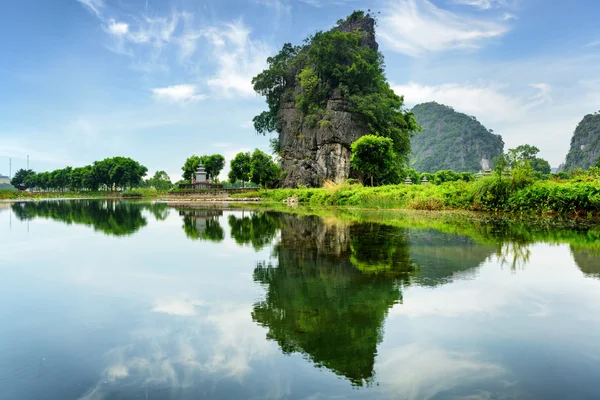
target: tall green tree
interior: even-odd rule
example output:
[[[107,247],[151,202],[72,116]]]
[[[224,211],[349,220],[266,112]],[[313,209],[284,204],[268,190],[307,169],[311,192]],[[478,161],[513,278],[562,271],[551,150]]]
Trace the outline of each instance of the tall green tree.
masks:
[[[186,159],[186,160],[182,168],[183,173],[182,176],[184,180],[191,181],[198,167],[202,160],[200,156],[193,155]]]
[[[202,156],[201,158],[207,174],[209,179],[214,181],[218,181],[218,177],[225,165],[225,159],[222,155],[218,154],[212,154],[214,155]]]
[[[28,170],[24,169],[18,169],[14,175],[11,180],[11,185],[15,187],[17,187],[20,185],[24,184],[26,179],[29,175],[34,175],[35,173],[33,170],[29,169]]]
[[[595,167],[600,168],[600,156],[596,159],[595,166]]]
[[[154,188],[159,191],[164,191],[168,190],[172,187],[172,183],[168,174],[164,171],[157,171],[152,178],[148,179],[147,183]]]
[[[270,156],[258,149],[253,152],[251,159],[251,181],[256,184],[265,187],[265,188],[271,186],[279,179],[280,171],[280,167],[273,160]]]
[[[250,181],[252,155],[248,152],[240,152],[231,160],[230,165],[230,170],[228,174],[228,179],[232,184],[238,181],[241,181],[244,187],[246,182]]]
[[[352,144],[351,149],[352,150],[351,161],[352,166],[358,171],[365,176],[370,177],[371,186],[374,186],[374,178],[386,175],[395,165],[395,155],[393,149],[393,141],[388,138],[372,135],[364,135]]]
[[[551,174],[551,168],[549,162],[541,158],[538,158],[537,155],[540,151],[537,147],[531,145],[525,144],[521,145],[514,149],[518,157],[525,160],[529,161],[530,164],[533,170],[541,174]]]

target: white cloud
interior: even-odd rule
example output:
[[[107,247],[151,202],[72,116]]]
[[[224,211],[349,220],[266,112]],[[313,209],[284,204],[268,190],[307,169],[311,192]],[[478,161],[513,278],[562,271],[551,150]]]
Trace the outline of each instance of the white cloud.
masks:
[[[319,0],[300,0],[301,2],[317,8],[320,8],[322,5]]]
[[[551,102],[551,98],[550,94],[552,90],[552,88],[549,84],[545,83],[534,83],[529,85],[531,87],[538,90],[536,94],[532,96],[527,108],[529,108],[546,103]]]
[[[453,3],[456,4],[467,5],[475,7],[481,9],[489,9],[492,7],[493,1],[491,0],[453,0]]]
[[[490,123],[496,123],[521,117],[529,110],[534,107],[550,100],[551,85],[540,83],[528,85],[537,90],[535,94],[527,98],[512,97],[503,93],[504,85],[494,84],[473,84],[469,83],[461,84],[450,83],[439,85],[424,85],[413,82],[403,85],[393,85],[394,91],[399,95],[403,95],[407,105],[411,106],[425,102],[434,101],[455,108],[457,111],[476,116],[479,120]]]
[[[502,17],[503,20],[506,21],[513,19],[517,19],[519,18],[515,15],[507,12],[505,12]]]
[[[164,313],[177,316],[192,316],[196,315],[196,307],[204,305],[202,301],[189,300],[175,299],[160,299],[156,301],[152,311],[158,313]]]
[[[122,36],[127,34],[128,32],[128,28],[129,28],[128,24],[120,22],[116,22],[114,19],[110,19],[107,27],[107,31],[111,34],[117,36]]]
[[[101,12],[101,10],[104,6],[104,4],[103,0],[76,0],[85,6],[97,16],[99,17]]]
[[[419,57],[425,54],[453,50],[478,49],[484,41],[502,36],[509,30],[507,26],[491,20],[478,19],[453,13],[439,8],[427,0],[401,0],[396,3],[390,4],[390,9],[380,21],[379,35],[390,50],[405,54],[412,57]]]
[[[250,39],[250,31],[241,20],[217,28],[214,27],[204,31],[204,35],[208,38],[213,47],[213,54],[217,62],[217,74],[208,79],[207,84],[215,96],[229,98],[238,96],[245,97],[256,97],[251,82],[252,78],[266,67],[266,59],[272,52],[270,47],[265,42]]]
[[[188,84],[183,84],[181,85],[176,85],[160,88],[153,88],[152,92],[156,100],[162,101],[166,101],[174,103],[187,103],[187,102],[203,100],[207,98],[207,96],[203,94],[198,94],[196,91],[196,85]]]
[[[442,393],[447,393],[454,389],[472,390],[473,397],[466,396],[463,398],[482,398],[480,390],[472,387],[477,383],[487,380],[497,381],[509,373],[501,366],[478,359],[478,354],[473,352],[451,351],[429,344],[415,343],[382,353],[376,366],[376,375],[383,388],[393,392],[391,397],[409,399],[430,399],[435,398]]]

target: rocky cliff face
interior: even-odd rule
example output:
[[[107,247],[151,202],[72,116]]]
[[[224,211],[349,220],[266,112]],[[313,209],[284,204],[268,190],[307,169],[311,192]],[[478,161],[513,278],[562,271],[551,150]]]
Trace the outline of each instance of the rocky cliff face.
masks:
[[[411,140],[411,147],[412,151],[410,165],[419,171],[434,173],[440,170],[452,170],[458,172],[476,172],[485,168],[484,164],[495,157],[503,153],[504,143],[501,137],[488,130],[473,117],[457,112],[450,107],[433,102],[416,105],[412,110],[415,117],[424,130],[415,134]]]
[[[593,113],[585,116],[578,125],[571,140],[571,144],[569,152],[567,156],[565,166],[560,169],[567,170],[578,168],[586,169],[594,165],[596,160],[600,157],[600,113]]]
[[[297,83],[292,91],[293,95],[284,97],[281,102],[277,117],[280,151],[282,158],[282,167],[287,173],[283,182],[284,187],[295,187],[302,185],[309,187],[320,187],[326,179],[338,182],[343,181],[352,175],[350,163],[350,147],[352,143],[362,136],[370,133],[365,120],[360,114],[348,111],[348,105],[338,90],[334,90],[325,108],[326,112],[329,116],[327,123],[313,126],[304,118],[302,112],[296,108],[296,96],[301,93],[301,88]],[[372,17],[367,16],[361,19],[347,22],[334,29],[346,32],[353,32],[358,29],[364,32],[361,41],[361,45],[377,50],[378,45],[375,39],[374,21]]]
[[[295,187],[302,185],[309,187],[320,187],[324,181],[329,180],[340,182],[348,178],[351,174],[350,159],[350,147],[352,143],[362,136],[369,133],[367,125],[361,115],[347,111],[347,106],[339,94],[335,95],[328,101],[326,110],[330,115],[330,124],[312,127],[304,119],[301,111],[295,108],[295,100],[291,99],[281,105],[278,117],[281,128],[279,138],[282,154],[282,167],[287,173],[283,183],[283,187]]]

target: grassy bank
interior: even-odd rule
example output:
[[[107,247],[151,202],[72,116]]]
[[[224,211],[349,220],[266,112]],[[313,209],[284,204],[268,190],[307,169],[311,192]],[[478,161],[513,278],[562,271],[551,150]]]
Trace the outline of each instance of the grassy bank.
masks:
[[[595,215],[600,213],[600,181],[596,180],[575,182],[537,181],[522,188],[512,188],[509,180],[501,180],[492,177],[473,182],[449,182],[438,185],[392,185],[376,187],[365,187],[361,185],[342,184],[316,189],[284,189],[262,190],[242,195],[246,197],[259,197],[267,201],[280,202],[291,197],[296,198],[299,203],[312,206],[342,206],[375,209],[451,210],[489,211],[515,213],[525,212],[530,213],[585,214]]]
[[[125,191],[116,192],[108,191],[59,191],[37,192],[31,192],[6,189],[0,189],[0,200],[26,200],[49,199],[66,199],[113,198],[151,198],[166,194],[166,192],[159,192],[152,188],[148,189],[147,188],[139,189],[136,188]]]

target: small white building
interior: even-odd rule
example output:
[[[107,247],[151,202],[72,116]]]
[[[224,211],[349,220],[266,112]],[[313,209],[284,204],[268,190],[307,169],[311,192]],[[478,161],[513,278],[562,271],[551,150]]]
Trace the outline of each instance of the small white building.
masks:
[[[0,184],[10,184],[10,178],[7,176],[0,175]]]
[[[207,180],[207,175],[202,163],[200,163],[195,173],[195,179],[194,184],[203,184],[208,183]]]

